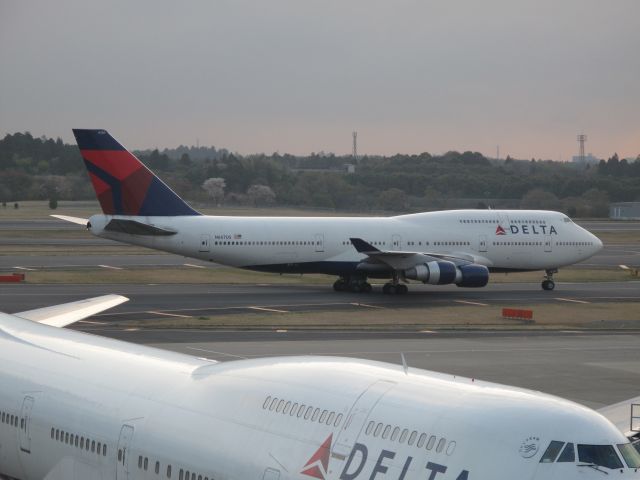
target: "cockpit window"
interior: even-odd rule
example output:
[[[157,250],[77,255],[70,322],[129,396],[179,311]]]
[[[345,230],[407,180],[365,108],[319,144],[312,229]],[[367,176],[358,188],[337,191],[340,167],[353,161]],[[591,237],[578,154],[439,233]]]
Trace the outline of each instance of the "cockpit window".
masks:
[[[572,220],[569,218],[565,216],[566,217],[563,217],[564,224],[565,223],[572,223]]]
[[[629,468],[640,468],[640,454],[632,444],[628,443],[626,444],[617,444],[618,448],[623,457],[625,462]]]
[[[592,464],[605,467],[611,469],[616,469],[623,468],[622,462],[621,462],[612,445],[582,445],[578,444],[578,453],[579,461],[588,464]]]
[[[574,444],[572,443],[567,443],[565,447],[560,455],[557,460],[557,462],[574,462],[575,460],[575,453]]]
[[[540,463],[553,463],[557,457],[565,442],[557,441],[552,441],[541,458]]]

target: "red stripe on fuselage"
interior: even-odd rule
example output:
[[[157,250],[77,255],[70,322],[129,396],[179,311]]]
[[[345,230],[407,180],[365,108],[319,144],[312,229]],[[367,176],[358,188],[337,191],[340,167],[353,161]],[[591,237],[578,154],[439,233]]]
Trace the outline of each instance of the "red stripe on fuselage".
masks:
[[[125,150],[80,150],[83,158],[117,179],[122,181],[140,169],[147,170],[145,166],[133,155],[129,152]]]

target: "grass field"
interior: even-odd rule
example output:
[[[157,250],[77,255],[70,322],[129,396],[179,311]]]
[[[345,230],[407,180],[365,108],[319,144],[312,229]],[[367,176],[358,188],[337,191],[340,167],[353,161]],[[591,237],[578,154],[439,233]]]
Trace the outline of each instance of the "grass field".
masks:
[[[533,310],[534,320],[529,322],[501,318],[501,307],[454,306],[425,308],[381,309],[360,308],[338,314],[333,312],[277,313],[245,313],[175,319],[171,318],[160,320],[156,319],[118,322],[121,327],[180,328],[287,329],[327,329],[404,330],[489,329],[493,330],[520,329],[575,329],[582,330],[605,329],[640,329],[640,320],[637,303],[592,303],[587,305],[577,304],[547,304],[519,307]]]

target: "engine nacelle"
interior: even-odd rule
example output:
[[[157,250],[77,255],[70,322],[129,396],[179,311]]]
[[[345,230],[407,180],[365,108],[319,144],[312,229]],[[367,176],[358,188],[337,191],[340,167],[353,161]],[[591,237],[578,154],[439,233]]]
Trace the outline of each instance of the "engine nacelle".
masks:
[[[404,271],[404,276],[409,279],[418,280],[428,284],[439,285],[455,283],[457,286],[474,288],[475,287],[483,287],[488,283],[489,277],[489,272],[486,266],[474,264],[457,266],[452,262],[446,261],[433,261],[418,265]]]

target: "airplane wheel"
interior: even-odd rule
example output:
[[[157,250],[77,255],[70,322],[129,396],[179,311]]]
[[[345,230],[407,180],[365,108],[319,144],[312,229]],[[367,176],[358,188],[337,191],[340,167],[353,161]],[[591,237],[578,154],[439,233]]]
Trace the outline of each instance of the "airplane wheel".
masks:
[[[408,293],[408,288],[407,286],[403,284],[400,284],[396,286],[396,294],[403,295]]]
[[[555,286],[555,284],[553,281],[549,280],[544,280],[541,285],[543,290],[550,291],[554,290]]]
[[[344,280],[343,279],[339,279],[334,282],[333,287],[334,291],[339,292],[341,292],[345,290],[346,285]]]
[[[383,287],[383,292],[384,294],[388,294],[390,295],[395,293],[396,289],[394,285],[390,283],[386,283]]]
[[[358,293],[362,292],[362,285],[359,283],[353,283],[349,285],[349,290],[354,293]]]

